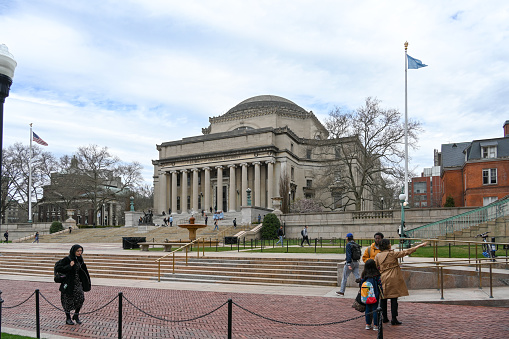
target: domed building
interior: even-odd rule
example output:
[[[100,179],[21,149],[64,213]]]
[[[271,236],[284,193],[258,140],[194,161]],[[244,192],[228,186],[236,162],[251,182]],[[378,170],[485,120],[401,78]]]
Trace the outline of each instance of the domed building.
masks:
[[[154,206],[158,214],[171,208],[172,213],[207,211],[211,208],[224,211],[240,211],[241,206],[247,206],[247,188],[251,189],[252,205],[259,207],[272,208],[272,198],[279,196],[280,180],[286,176],[289,181],[290,199],[314,198],[313,180],[324,159],[313,158],[313,149],[320,140],[324,141],[328,136],[328,132],[311,111],[307,111],[290,100],[281,97],[269,95],[262,95],[250,98],[241,102],[222,115],[209,118],[210,125],[202,129],[203,135],[186,138],[181,140],[165,142],[156,146],[159,153],[159,159],[153,161],[154,169]]]

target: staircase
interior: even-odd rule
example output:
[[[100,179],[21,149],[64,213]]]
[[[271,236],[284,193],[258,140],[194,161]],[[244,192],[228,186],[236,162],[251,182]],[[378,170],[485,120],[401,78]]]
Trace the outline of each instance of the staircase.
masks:
[[[470,228],[476,233],[475,227],[495,222],[509,217],[509,197],[505,197],[486,206],[432,223],[412,229],[404,231],[408,237],[426,239],[442,237],[455,234],[471,234]],[[507,228],[499,236],[507,237],[509,234]]]
[[[184,258],[178,257],[176,261],[176,273],[172,274],[171,260],[163,261],[161,265],[161,281],[238,283],[245,284],[288,285],[290,284],[321,286],[337,286],[337,268],[338,260],[322,259],[263,258],[229,257],[189,258],[187,267]],[[155,259],[160,256],[114,255],[88,254],[85,259],[92,278],[152,280],[157,279],[158,268]],[[42,276],[52,276],[54,264],[57,260],[62,258],[62,253],[16,253],[0,251],[0,274]]]

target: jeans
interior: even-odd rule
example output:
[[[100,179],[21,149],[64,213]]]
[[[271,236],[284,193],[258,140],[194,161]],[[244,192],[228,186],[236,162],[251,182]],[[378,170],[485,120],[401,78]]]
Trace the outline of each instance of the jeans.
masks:
[[[309,240],[308,236],[307,235],[303,237],[301,242],[301,246],[303,246],[305,240],[307,242],[308,246],[311,246]]]
[[[366,324],[371,326],[371,322],[373,318],[373,326],[378,326],[378,316],[377,312],[372,313],[374,314],[369,314],[370,312],[375,311],[378,307],[378,300],[376,303],[372,304],[366,304],[365,315]]]
[[[352,271],[356,279],[360,279],[359,268],[359,262],[357,261],[352,261],[351,264],[345,264],[343,272],[343,275],[341,283],[340,292],[343,294],[346,288],[347,279]],[[351,265],[352,269],[352,270],[349,269],[348,265]]]
[[[276,241],[276,245],[279,243],[281,243],[282,248],[283,246],[283,236],[279,236],[279,239],[277,243]]]

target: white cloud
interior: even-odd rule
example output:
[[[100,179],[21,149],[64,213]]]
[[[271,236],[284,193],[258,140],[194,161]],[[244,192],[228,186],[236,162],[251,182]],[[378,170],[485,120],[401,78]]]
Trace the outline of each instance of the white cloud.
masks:
[[[408,72],[409,117],[423,122],[425,131],[421,136],[418,150],[412,152],[412,167],[420,168],[432,166],[433,150],[443,143],[502,136],[502,123],[509,118],[503,116],[508,110],[508,60],[509,4],[504,1],[365,1],[357,2],[319,1],[90,1],[86,2],[50,1],[29,1],[11,1],[0,8],[0,43],[5,43],[18,62],[11,94],[5,103],[4,146],[25,139],[29,122],[55,153],[72,153],[79,145],[96,144],[108,147],[125,161],[137,160],[144,164],[146,181],[151,182],[152,171],[151,160],[157,157],[156,144],[198,134],[208,125],[208,117],[220,115],[246,98],[261,94],[272,94],[286,97],[323,118],[335,104],[352,109],[361,106],[366,96],[376,96],[387,106],[404,111],[404,42],[409,41],[409,54],[430,66]]]

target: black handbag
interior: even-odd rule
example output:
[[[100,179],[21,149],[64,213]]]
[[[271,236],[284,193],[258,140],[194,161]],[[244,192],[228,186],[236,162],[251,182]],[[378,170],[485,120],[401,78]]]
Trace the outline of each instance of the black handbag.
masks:
[[[360,312],[365,312],[366,305],[361,301],[361,290],[359,287],[359,291],[356,297],[352,306],[354,309]]]
[[[66,275],[62,273],[58,272],[55,272],[54,275],[54,282],[57,283],[63,283],[66,279]]]

